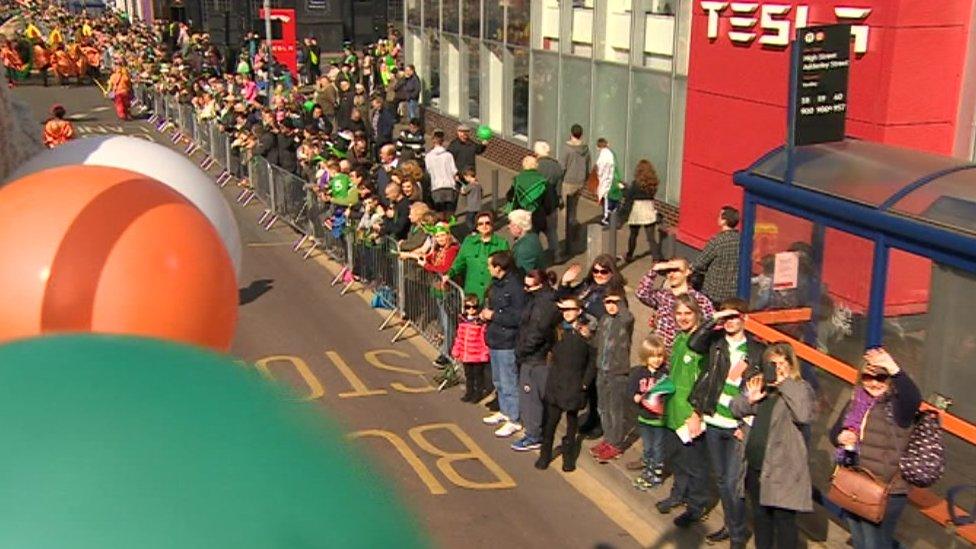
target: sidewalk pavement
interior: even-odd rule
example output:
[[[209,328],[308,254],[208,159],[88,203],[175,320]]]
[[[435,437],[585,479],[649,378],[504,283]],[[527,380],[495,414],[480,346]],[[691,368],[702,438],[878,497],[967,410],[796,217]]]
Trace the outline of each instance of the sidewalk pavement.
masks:
[[[682,511],[678,508],[667,515],[659,514],[653,504],[670,494],[671,478],[662,486],[646,492],[637,491],[631,483],[638,473],[626,470],[625,463],[640,459],[641,444],[638,439],[619,459],[602,466],[590,457],[587,450],[598,441],[585,441],[579,460],[580,466],[618,499],[645,520],[649,529],[644,532],[655,540],[649,547],[697,547],[705,545],[704,535],[720,528],[723,520],[716,489],[713,500],[715,504],[704,521],[686,529],[676,528],[671,521]],[[631,364],[639,364],[637,349],[640,342],[649,332],[650,309],[638,301],[634,293],[640,279],[659,258],[650,258],[643,232],[639,237],[633,262],[622,266],[621,270],[626,280],[629,308],[635,318],[635,324],[631,352]],[[485,195],[485,207],[489,208],[494,204],[497,212],[505,203],[505,196],[517,172],[478,156],[476,167]],[[840,525],[826,521],[823,511],[798,518],[802,533],[805,523],[817,522],[816,530],[826,529],[826,542],[814,542],[801,535],[800,547],[846,547],[848,533]],[[598,222],[602,215],[602,208],[591,199],[581,198],[578,208],[578,218],[584,233],[585,226]],[[668,238],[669,242],[662,243],[662,253],[669,259],[679,255],[693,261],[698,251]],[[570,264],[578,263],[587,268],[590,254],[585,248],[573,256],[549,268],[560,276]],[[626,251],[627,227],[616,230],[617,256],[623,256]],[[495,176],[498,181],[498,194],[493,203],[491,194]],[[505,222],[499,233],[509,237]],[[755,547],[751,539],[748,547]],[[724,542],[715,547],[725,546]]]

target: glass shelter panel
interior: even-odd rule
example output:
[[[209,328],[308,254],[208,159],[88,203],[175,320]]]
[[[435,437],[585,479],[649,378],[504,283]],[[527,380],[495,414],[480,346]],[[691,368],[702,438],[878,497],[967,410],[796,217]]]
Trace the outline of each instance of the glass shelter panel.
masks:
[[[969,235],[976,235],[976,169],[968,168],[938,178],[909,193],[891,207],[890,211],[913,218],[926,223]]]
[[[864,141],[847,140],[843,142],[797,147],[795,154],[793,183],[804,188],[871,206],[878,206],[906,186],[920,179],[948,168],[964,165],[962,161],[946,157]],[[786,152],[781,150],[758,162],[751,170],[753,173],[784,182],[786,171]]]
[[[512,61],[512,131],[515,136],[527,140],[528,132],[529,108],[529,50],[525,48],[509,48]]]
[[[755,224],[752,266],[751,309],[756,310],[811,308],[812,317],[810,322],[776,325],[777,329],[826,353],[850,364],[857,364],[865,348],[867,329],[867,314],[873,258],[873,242],[829,228],[824,229],[810,221],[759,205]]]

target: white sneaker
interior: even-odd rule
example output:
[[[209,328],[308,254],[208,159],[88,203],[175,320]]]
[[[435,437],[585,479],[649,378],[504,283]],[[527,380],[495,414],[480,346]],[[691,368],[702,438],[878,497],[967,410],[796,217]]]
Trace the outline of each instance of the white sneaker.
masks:
[[[509,421],[505,421],[505,423],[498,429],[494,433],[496,437],[506,438],[522,430],[523,428],[520,424]]]
[[[508,422],[508,417],[500,412],[496,412],[492,414],[483,418],[482,421],[487,425],[496,425]]]

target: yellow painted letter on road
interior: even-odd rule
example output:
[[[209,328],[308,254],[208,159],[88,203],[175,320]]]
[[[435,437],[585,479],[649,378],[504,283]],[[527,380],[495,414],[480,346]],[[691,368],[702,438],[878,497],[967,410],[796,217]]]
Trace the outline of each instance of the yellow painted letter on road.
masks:
[[[444,487],[411,449],[404,440],[394,433],[383,430],[374,429],[354,432],[347,435],[350,439],[356,439],[364,437],[376,437],[389,441],[425,484],[432,495],[442,495],[448,493]]]
[[[255,366],[259,371],[270,379],[275,380],[274,376],[271,372],[270,365],[276,362],[285,362],[291,364],[303,379],[309,389],[309,394],[302,400],[313,400],[324,396],[325,392],[323,385],[314,374],[304,360],[298,357],[286,355],[277,355],[260,359],[255,362]]]
[[[333,363],[339,371],[346,379],[354,390],[337,394],[341,398],[345,398],[371,396],[388,394],[385,389],[369,390],[363,381],[349,366],[339,354],[333,351],[327,351],[326,355]]]
[[[391,365],[384,362],[379,356],[383,354],[389,354],[401,358],[410,358],[409,354],[397,350],[387,349],[366,352],[364,355],[366,360],[376,368],[403,374],[415,376],[421,379],[424,384],[423,386],[407,386],[399,382],[393,382],[389,385],[399,392],[408,393],[424,393],[436,390],[424,376],[424,373],[418,370]]]
[[[439,457],[436,463],[441,472],[453,483],[459,487],[477,490],[494,490],[516,488],[516,482],[456,424],[450,423],[441,423],[418,426],[409,429],[408,433],[415,443],[426,452]],[[477,460],[498,480],[491,482],[483,482],[473,481],[462,476],[454,467],[454,462]],[[436,447],[426,438],[425,433],[438,430],[446,431],[463,444],[467,451],[457,452],[449,451]]]

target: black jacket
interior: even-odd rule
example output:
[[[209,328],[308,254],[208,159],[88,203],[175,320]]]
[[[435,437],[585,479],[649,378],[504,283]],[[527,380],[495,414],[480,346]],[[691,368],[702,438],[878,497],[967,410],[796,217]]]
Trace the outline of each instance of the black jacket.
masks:
[[[372,125],[372,118],[370,121],[370,132],[372,137],[372,141],[375,145],[379,146],[393,142],[393,132],[396,122],[396,118],[392,111],[384,106],[379,109],[378,127],[378,131],[374,132]]]
[[[724,330],[716,330],[717,321],[712,319],[700,327],[689,339],[689,348],[707,358],[705,363],[688,399],[695,411],[701,417],[714,414],[731,366],[728,345],[725,338]],[[747,350],[745,359],[748,365],[741,378],[740,389],[744,390],[746,381],[755,375],[763,372],[762,356],[766,346],[754,339],[751,335],[746,334]]]
[[[493,316],[486,330],[486,343],[489,348],[495,350],[514,350],[516,346],[516,340],[526,300],[526,295],[524,291],[522,281],[513,270],[500,279],[493,279],[488,296],[488,306],[493,312]]]
[[[392,237],[396,240],[402,240],[406,238],[409,232],[410,226],[409,214],[410,206],[409,201],[405,196],[393,206],[395,212],[393,218],[386,218],[383,227],[382,233]]]
[[[297,154],[298,144],[294,136],[283,133],[275,134],[277,154],[277,162],[278,166],[291,173],[296,173],[298,168]]]
[[[526,305],[523,312],[517,338],[516,355],[519,363],[535,363],[544,362],[555,341],[555,326],[562,318],[556,306],[554,290],[545,286],[536,292],[527,294]]]
[[[413,100],[418,100],[421,92],[421,85],[419,77],[416,75],[402,79],[396,86],[396,97],[402,101]]]
[[[447,149],[454,158],[456,168],[458,173],[462,174],[466,168],[475,168],[476,160],[476,155],[483,153],[486,147],[483,143],[476,142],[470,139],[463,144],[459,139],[455,139],[448,145]]]
[[[589,342],[581,337],[575,329],[566,327],[561,319],[555,331],[555,342],[545,390],[545,401],[563,410],[581,410],[586,406],[587,400],[586,388],[592,384],[596,376],[594,360],[595,351]]]

